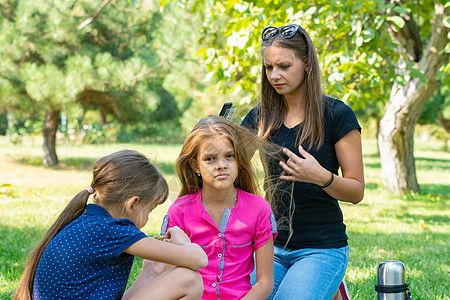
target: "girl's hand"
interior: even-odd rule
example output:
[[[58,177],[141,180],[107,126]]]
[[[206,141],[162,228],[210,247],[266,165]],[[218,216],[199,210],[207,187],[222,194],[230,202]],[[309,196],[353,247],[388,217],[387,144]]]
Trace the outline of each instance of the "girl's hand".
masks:
[[[184,245],[192,242],[191,241],[184,231],[177,226],[168,229],[164,237],[164,241],[167,242],[179,245]]]
[[[299,152],[303,158],[298,156],[288,149],[283,148],[283,152],[288,156],[288,160],[286,162],[280,161],[280,166],[290,175],[284,175],[280,176],[280,179],[288,181],[298,181],[303,182],[314,183],[319,185],[323,185],[327,183],[330,176],[330,172],[325,169],[319,164],[317,160],[300,146],[299,147]]]

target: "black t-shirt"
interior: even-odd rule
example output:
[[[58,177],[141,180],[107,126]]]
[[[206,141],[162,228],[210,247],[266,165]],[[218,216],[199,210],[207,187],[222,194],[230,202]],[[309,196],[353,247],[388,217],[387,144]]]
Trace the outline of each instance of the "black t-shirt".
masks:
[[[301,182],[290,182],[279,180],[279,182],[274,181],[273,187],[276,187],[276,191],[273,195],[275,204],[274,211],[278,226],[278,235],[274,243],[283,248],[288,240],[287,247],[291,249],[312,248],[338,248],[347,246],[347,236],[345,232],[346,227],[343,221],[343,216],[337,200],[332,197],[316,184]],[[338,175],[339,164],[334,146],[339,140],[352,130],[361,128],[352,109],[341,101],[327,96],[325,100],[324,119],[325,136],[324,143],[320,149],[306,150],[326,169]],[[295,144],[298,132],[301,128],[300,124],[292,128],[288,128],[284,125],[272,134],[270,141],[283,147],[287,148],[299,156],[298,148]],[[258,125],[260,106],[259,104],[247,114],[241,125],[255,131]],[[268,160],[270,178],[278,178],[284,172],[277,160]],[[293,183],[293,195],[295,206],[292,218],[292,236],[289,240],[289,213],[293,213],[289,207]]]

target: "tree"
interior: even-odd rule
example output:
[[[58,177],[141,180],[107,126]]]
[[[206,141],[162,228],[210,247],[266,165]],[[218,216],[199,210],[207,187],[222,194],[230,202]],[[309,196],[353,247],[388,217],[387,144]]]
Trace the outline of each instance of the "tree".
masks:
[[[380,130],[378,138],[382,168],[382,177],[384,185],[390,190],[394,192],[406,193],[411,191],[420,192],[415,171],[415,164],[413,151],[415,126],[421,114],[424,104],[428,100],[439,83],[437,76],[439,69],[448,62],[449,55],[443,51],[449,41],[449,29],[444,24],[444,19],[448,20],[450,15],[448,7],[444,8],[443,4],[436,2],[434,6],[434,17],[432,30],[425,47],[422,45],[422,41],[417,23],[411,13],[402,13],[399,20],[403,20],[403,24],[398,25],[390,24],[389,29],[392,39],[399,45],[401,54],[397,64],[397,71],[406,80],[405,85],[394,82],[388,102],[385,107],[385,112],[380,123]],[[416,76],[411,76],[411,72],[407,65],[417,66],[420,71]]]
[[[279,26],[292,23],[300,24],[309,32],[316,45],[325,77],[325,92],[341,98],[355,108],[363,109],[368,102],[377,106],[381,101],[385,111],[381,120],[378,138],[384,184],[391,191],[401,193],[419,191],[415,170],[413,151],[413,138],[414,128],[424,104],[442,78],[449,77],[450,64],[448,59],[450,51],[449,39],[449,2],[428,0],[403,2],[395,0],[388,1],[380,0],[364,1],[360,0],[338,1],[317,0],[313,2],[301,1],[245,1],[241,0],[217,1],[201,1],[190,1],[192,11],[200,11],[204,16],[205,48],[199,52],[213,74],[221,81],[220,85],[221,91],[245,95],[244,104],[256,99],[259,80],[260,58],[258,51],[260,33],[263,27],[269,25]]]
[[[122,123],[134,123],[147,117],[149,112],[156,109],[160,101],[158,94],[164,88],[160,86],[153,92],[149,87],[149,83],[153,80],[161,81],[160,58],[152,46],[153,36],[163,18],[158,7],[155,11],[152,4],[147,2],[129,3],[125,1],[105,1],[99,6],[91,1],[58,1],[0,0],[0,12],[3,22],[0,31],[0,109],[11,111],[20,111],[29,115],[44,115],[45,119],[43,128],[44,142],[44,164],[55,165],[59,162],[56,153],[56,135],[60,112],[77,103],[97,107],[104,116],[110,116]]]

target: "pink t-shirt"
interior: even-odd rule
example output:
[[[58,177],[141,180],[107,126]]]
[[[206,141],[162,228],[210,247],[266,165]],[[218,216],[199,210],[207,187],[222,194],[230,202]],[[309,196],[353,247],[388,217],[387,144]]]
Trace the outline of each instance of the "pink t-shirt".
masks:
[[[165,234],[167,228],[177,226],[184,230],[193,243],[200,245],[206,253],[209,259],[207,267],[199,270],[203,278],[204,288],[202,299],[226,299],[240,299],[251,289],[250,278],[249,274],[253,271],[254,267],[253,253],[268,241],[272,234],[275,240],[277,233],[275,219],[271,209],[269,203],[260,197],[241,190],[237,189],[237,203],[233,209],[225,209],[219,228],[214,222],[205,209],[201,201],[201,192],[186,195],[177,199],[170,207],[162,225],[161,234]]]

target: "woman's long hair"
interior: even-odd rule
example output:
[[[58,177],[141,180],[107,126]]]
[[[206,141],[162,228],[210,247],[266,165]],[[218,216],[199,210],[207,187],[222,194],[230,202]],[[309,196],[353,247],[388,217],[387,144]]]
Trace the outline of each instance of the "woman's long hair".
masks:
[[[129,150],[123,150],[104,157],[98,160],[94,165],[92,182],[90,186],[95,190],[94,202],[106,207],[119,207],[128,199],[134,196],[138,196],[143,204],[155,202],[159,204],[163,203],[168,197],[168,186],[166,181],[159,171],[149,161],[146,157],[137,152]],[[68,204],[35,248],[29,257],[18,288],[14,296],[16,300],[32,299],[34,278],[39,261],[45,249],[52,239],[68,224],[80,216],[85,212],[86,207],[90,194],[87,190],[83,190],[76,195]]]
[[[325,135],[323,114],[325,107],[325,99],[321,84],[322,79],[317,54],[311,38],[301,26],[298,30],[303,34],[297,32],[290,38],[283,38],[278,34],[266,41],[262,41],[261,48],[261,54],[264,58],[264,53],[267,48],[274,45],[292,50],[295,56],[303,61],[305,65],[305,73],[306,87],[304,119],[300,125],[302,130],[298,131],[296,139],[296,146],[301,145],[308,150],[311,149],[319,149],[323,144]],[[264,62],[262,60],[261,97],[261,105],[258,128],[258,135],[266,140],[270,139],[272,133],[281,128],[283,124],[285,115],[287,112],[287,105],[282,95],[278,94],[274,87],[270,83],[267,77]],[[285,188],[278,189],[283,183],[279,182],[272,186],[272,209],[277,216],[278,229],[289,230],[289,235],[285,245],[287,245],[293,233],[292,224],[292,220],[295,210],[295,203],[293,197],[294,181],[286,190],[286,183],[284,184]],[[281,200],[284,193],[288,193],[289,202],[285,202]]]
[[[312,41],[308,34],[301,26],[299,29],[303,34],[296,32],[292,38],[281,38],[279,34],[266,41],[262,41],[261,50],[262,57],[264,57],[264,51],[269,47],[274,45],[292,50],[297,58],[301,59],[305,64],[306,95],[304,120],[301,125],[303,130],[297,135],[297,145],[304,145],[305,149],[318,148],[322,146],[324,139],[324,128],[323,113],[325,104],[324,97],[321,86],[321,74],[316,51]],[[258,135],[265,139],[270,138],[271,134],[282,126],[287,109],[283,96],[277,93],[267,78],[265,66],[263,60],[262,65],[261,94],[261,114],[258,129]]]

